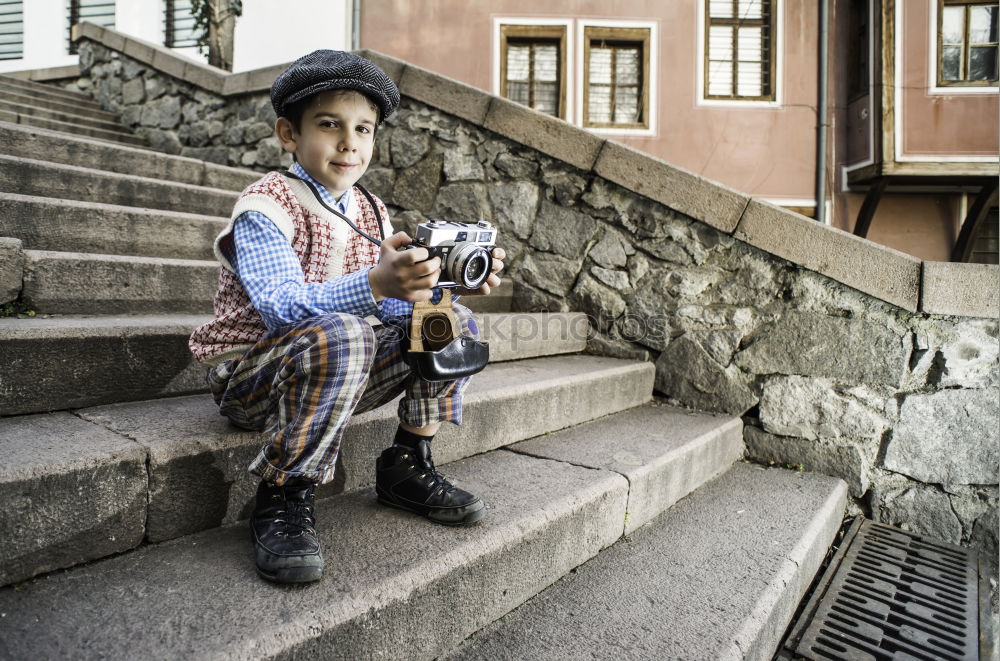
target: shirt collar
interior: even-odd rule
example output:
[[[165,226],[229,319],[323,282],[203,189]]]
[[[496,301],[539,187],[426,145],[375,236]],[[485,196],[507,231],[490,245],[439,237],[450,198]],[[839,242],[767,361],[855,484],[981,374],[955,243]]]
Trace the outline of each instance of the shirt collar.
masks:
[[[335,199],[331,193],[320,183],[308,174],[302,166],[298,162],[294,162],[290,169],[291,172],[301,178],[311,183],[315,186],[324,202],[346,215],[348,210],[352,195],[352,189],[350,188],[342,195],[339,201]]]

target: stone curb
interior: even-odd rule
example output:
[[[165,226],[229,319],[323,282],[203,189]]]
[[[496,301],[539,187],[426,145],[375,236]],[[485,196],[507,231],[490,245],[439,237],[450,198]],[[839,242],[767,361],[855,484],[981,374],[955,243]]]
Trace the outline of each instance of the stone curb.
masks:
[[[742,420],[670,407],[654,402],[589,423],[583,427],[564,430],[509,446],[510,450],[596,469],[619,473],[628,479],[631,486],[624,533],[629,535],[706,482],[723,473],[745,453]]]
[[[913,312],[918,310],[921,260],[831,227],[819,224],[812,220],[768,203],[757,200],[751,200],[732,236],[767,252],[822,274],[865,293]]]
[[[94,129],[110,133],[120,133],[131,135],[123,131],[120,123],[113,117],[94,117],[84,110],[76,113],[72,111],[59,108],[45,107],[45,102],[33,102],[11,101],[0,99],[0,110],[17,113],[23,117],[32,117],[37,119],[68,124],[72,122],[77,128],[88,129]]]
[[[229,218],[239,192],[176,182],[167,182],[153,178],[18,157],[14,157],[0,154],[0,176],[8,186],[19,194],[139,207],[169,211],[177,211]]]
[[[147,448],[150,489],[147,539],[161,541],[236,521],[247,516],[257,480],[245,470],[264,442],[263,434],[239,430],[220,415],[210,396],[202,395],[143,402],[116,404],[77,411],[78,416],[132,439]],[[651,397],[652,365],[588,356],[561,356],[492,364],[473,380],[464,402],[465,421],[461,427],[446,425],[437,435],[435,458],[439,463],[446,463],[642,404]],[[393,434],[398,421],[394,402],[352,418],[345,432],[334,481],[322,488],[321,493],[327,495],[371,485],[375,460]]]
[[[5,650],[15,656],[123,659],[144,656],[179,658],[392,658],[405,646],[409,658],[433,658],[447,652],[469,635],[531,597],[620,538],[628,485],[621,476],[498,450],[451,465],[448,473],[458,484],[481,495],[489,505],[489,515],[477,526],[450,529],[377,504],[368,490],[317,503],[324,554],[329,558],[323,580],[302,590],[265,583],[255,575],[246,526],[242,524],[159,545],[28,584],[22,590],[0,590],[0,612],[4,613]],[[277,622],[274,613],[290,614]],[[509,479],[516,474],[516,489]]]
[[[1,75],[21,81],[43,82],[48,81],[69,79],[79,77],[80,72],[80,68],[79,64],[69,65],[12,72],[6,72]]]
[[[823,476],[737,464],[720,477],[704,485],[642,529],[605,550],[520,607],[471,636],[441,661],[484,661],[497,658],[524,659],[620,658],[653,659],[771,660],[798,603],[816,573],[840,525],[847,500],[843,482]]]
[[[181,212],[166,212],[143,208],[22,195],[0,192],[0,237],[20,238],[27,249],[36,250],[179,259],[214,260],[212,245],[216,236],[226,225],[228,219]]]
[[[106,314],[143,313],[210,313],[217,284],[219,265],[213,261],[25,250],[23,293],[29,297],[39,312],[66,314],[85,314],[97,308]]]
[[[361,52],[384,68],[408,96],[496,132],[584,170],[590,170],[630,190],[650,197],[757,247],[912,312],[917,311],[921,295],[920,261],[869,241],[852,236],[757,200],[747,205],[748,196],[627,147],[613,143],[582,129],[435,73],[367,49]],[[282,65],[257,72],[230,74],[195,64],[178,65],[181,59],[170,51],[85,22],[74,37],[92,39],[162,70],[226,96],[268,90],[271,74],[282,69]],[[962,316],[995,317],[995,308],[965,307]],[[974,291],[978,283],[957,274],[950,281],[961,290]],[[815,254],[829,245],[835,247],[835,254],[828,257]],[[798,243],[798,251],[785,248],[783,242]],[[803,229],[811,239],[803,243]],[[1000,267],[989,267],[999,273]]]
[[[52,558],[77,557],[75,563],[104,556],[107,544],[98,544],[99,554],[82,549],[65,550],[61,544],[85,534],[95,538],[115,538],[116,508],[135,509],[133,499],[110,502],[91,512],[77,500],[77,484],[87,485],[87,476],[76,468],[76,456],[86,450],[88,470],[112,474],[121,463],[122,447],[128,449],[142,477],[141,510],[130,515],[135,523],[124,536],[133,541],[129,547],[115,547],[112,552],[133,547],[143,538],[158,542],[231,523],[248,516],[257,480],[245,470],[263,442],[260,433],[242,431],[226,423],[208,394],[91,408],[69,413],[31,415],[0,419],[0,446],[11,459],[0,470],[0,492],[7,483],[19,493],[33,493],[32,500],[9,510],[9,518],[0,519],[5,534],[37,515],[48,519],[57,533],[27,551],[15,544],[0,564],[19,568],[7,574],[7,581],[18,581],[54,568],[68,566]],[[489,366],[466,397],[466,424],[441,430],[435,445],[436,461],[443,464],[639,405],[649,399],[651,376],[648,365],[577,355]],[[348,426],[335,481],[319,490],[324,496],[371,485],[375,459],[391,438],[398,421],[393,403],[353,417]],[[53,487],[37,476],[52,474]],[[33,455],[35,447],[46,450]]]
[[[7,122],[31,127],[63,132],[73,132],[97,140],[133,146],[143,146],[147,144],[140,138],[123,130],[113,131],[85,126],[80,126],[70,122],[65,122],[7,110],[0,110],[0,122]]]
[[[4,386],[0,416],[28,414],[206,392],[205,370],[192,359],[187,343],[192,329],[212,318],[204,315],[133,315],[129,316],[91,316],[20,319],[0,319],[0,382]],[[588,325],[586,315],[574,313],[475,313],[482,337],[490,343],[490,363],[578,352],[585,350]],[[68,369],[66,356],[88,357]],[[5,240],[0,238],[0,255],[4,255]],[[8,263],[0,259],[0,268]]]
[[[1000,317],[1000,270],[997,266],[981,264],[938,262],[924,261],[921,276],[921,311],[929,314],[959,316],[989,317],[994,318]]]
[[[95,101],[88,97],[84,97],[80,99],[43,95],[32,89],[10,85],[0,77],[0,89],[3,93],[5,101],[9,103],[18,103],[22,105],[33,105],[37,107],[96,118],[102,118],[112,122],[118,120],[117,115],[104,109]]]
[[[19,125],[0,122],[0,152],[40,161],[70,165],[89,162],[95,170],[148,177],[178,183],[240,191],[261,177],[261,172],[211,163],[188,157],[171,155],[135,146],[114,144],[41,128],[29,128]],[[221,216],[229,218],[231,208]]]

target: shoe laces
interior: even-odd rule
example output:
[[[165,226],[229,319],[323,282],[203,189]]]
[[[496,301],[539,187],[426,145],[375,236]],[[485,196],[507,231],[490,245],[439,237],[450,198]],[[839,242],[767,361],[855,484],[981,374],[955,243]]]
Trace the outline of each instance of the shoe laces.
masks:
[[[313,535],[317,534],[313,527],[315,522],[312,516],[312,505],[308,499],[290,499],[280,493],[272,494],[272,499],[284,501],[284,509],[276,510],[274,524],[283,524],[284,530],[274,532],[275,536],[297,537],[307,533]]]

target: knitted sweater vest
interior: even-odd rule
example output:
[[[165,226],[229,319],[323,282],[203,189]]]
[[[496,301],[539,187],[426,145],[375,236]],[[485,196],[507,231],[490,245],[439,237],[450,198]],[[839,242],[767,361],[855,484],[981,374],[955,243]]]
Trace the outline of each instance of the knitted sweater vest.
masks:
[[[234,220],[246,211],[257,211],[268,217],[288,239],[302,266],[305,282],[322,282],[372,266],[378,262],[379,248],[353,230],[340,218],[325,209],[302,181],[286,178],[278,172],[271,172],[244,190],[235,206],[228,225],[215,240],[214,253],[221,264],[212,320],[194,330],[189,340],[189,347],[195,358],[203,364],[214,365],[239,356],[266,334],[267,329],[226,256],[226,252],[232,245]],[[354,188],[347,214],[360,229],[373,236],[379,236],[378,222],[372,206],[358,188]],[[379,208],[386,237],[392,234],[387,210],[379,198],[374,198]]]

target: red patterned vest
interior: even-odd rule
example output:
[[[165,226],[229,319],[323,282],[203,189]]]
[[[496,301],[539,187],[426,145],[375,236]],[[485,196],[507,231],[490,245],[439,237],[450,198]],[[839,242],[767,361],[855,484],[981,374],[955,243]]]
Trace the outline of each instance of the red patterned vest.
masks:
[[[239,356],[266,333],[267,329],[226,256],[226,249],[231,246],[233,223],[238,216],[247,211],[257,211],[269,217],[288,239],[300,261],[306,282],[322,282],[374,265],[378,262],[379,248],[351,229],[344,221],[321,206],[307,186],[301,181],[286,178],[278,172],[271,172],[244,190],[235,206],[229,223],[216,239],[214,249],[216,257],[221,262],[218,289],[214,299],[214,319],[195,329],[189,340],[189,349],[200,363],[214,365]],[[378,223],[372,207],[361,191],[354,188],[347,214],[359,228],[373,236],[378,236]],[[381,200],[374,198],[381,214],[385,235],[390,237],[392,229],[388,221],[388,212]]]

